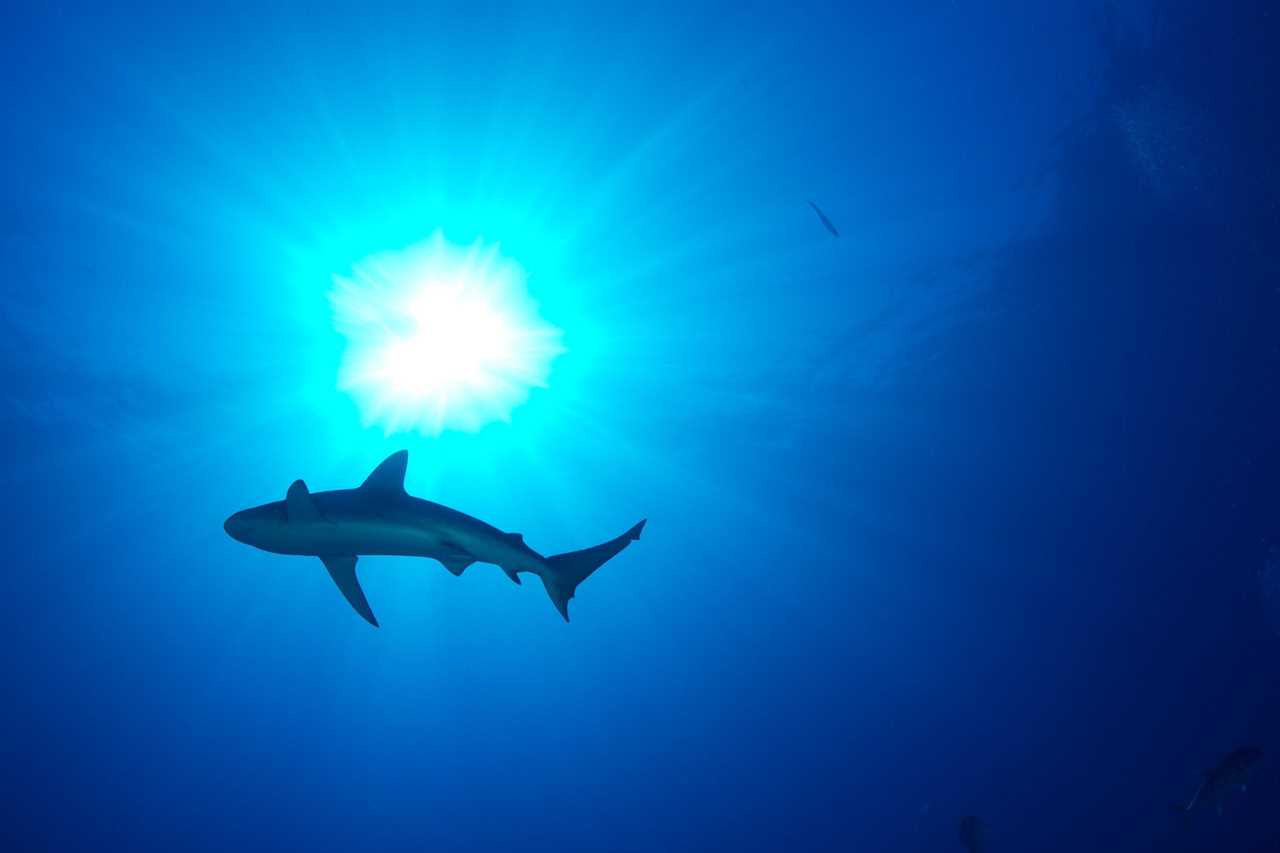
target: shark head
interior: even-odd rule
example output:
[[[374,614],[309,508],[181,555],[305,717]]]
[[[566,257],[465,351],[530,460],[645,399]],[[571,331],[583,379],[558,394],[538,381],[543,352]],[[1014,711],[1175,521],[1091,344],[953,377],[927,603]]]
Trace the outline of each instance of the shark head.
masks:
[[[239,542],[255,547],[267,549],[265,546],[274,539],[278,531],[286,522],[286,514],[283,502],[275,502],[233,513],[224,523],[224,529],[229,536]]]

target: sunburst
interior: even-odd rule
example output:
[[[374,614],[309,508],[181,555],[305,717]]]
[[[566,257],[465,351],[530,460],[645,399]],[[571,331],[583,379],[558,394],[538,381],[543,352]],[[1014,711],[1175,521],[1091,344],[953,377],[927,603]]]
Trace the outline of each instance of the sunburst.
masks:
[[[356,399],[366,425],[379,424],[387,433],[415,431],[435,435],[447,430],[475,431],[494,421],[510,421],[512,411],[527,400],[533,389],[547,386],[553,360],[564,351],[561,330],[542,319],[527,289],[524,270],[514,261],[502,256],[498,246],[478,241],[468,247],[450,244],[439,230],[427,240],[404,249],[376,254],[354,264],[350,276],[335,276],[329,296],[335,327],[347,340],[337,384]]]

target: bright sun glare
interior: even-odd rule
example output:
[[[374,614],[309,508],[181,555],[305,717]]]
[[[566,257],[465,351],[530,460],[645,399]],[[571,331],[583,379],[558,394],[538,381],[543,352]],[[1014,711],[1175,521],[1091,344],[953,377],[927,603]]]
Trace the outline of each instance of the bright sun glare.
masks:
[[[474,431],[495,420],[509,420],[512,410],[525,401],[533,387],[546,387],[552,360],[563,351],[560,330],[544,321],[527,292],[522,268],[500,255],[497,246],[448,244],[438,231],[429,240],[401,250],[381,253],[357,262],[349,277],[335,276],[330,298],[336,328],[347,340],[337,384],[356,398],[366,424],[379,423],[387,433],[415,430],[434,435],[450,429]]]

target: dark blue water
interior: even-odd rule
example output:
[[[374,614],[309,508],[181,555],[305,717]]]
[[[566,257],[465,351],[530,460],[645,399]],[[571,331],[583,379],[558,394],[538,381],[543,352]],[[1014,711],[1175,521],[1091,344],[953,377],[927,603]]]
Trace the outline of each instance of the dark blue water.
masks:
[[[1280,849],[1280,650],[1268,556],[1280,541],[1280,228],[1274,49],[1280,21],[1267,2],[1129,4],[942,3],[645,7],[551,4],[37,5],[0,12],[0,237],[5,269],[0,331],[5,687],[0,713],[0,841],[11,850],[960,850],[959,817],[981,815],[989,851]],[[418,244],[439,231],[451,246],[500,246],[564,348],[515,406],[466,429],[397,429],[339,385],[348,340],[335,325],[329,293],[365,259]],[[359,575],[382,628],[356,617],[315,560],[253,551],[222,532],[231,511],[281,498],[295,477],[317,490],[351,487],[397,448],[409,449],[408,491],[483,518],[547,554],[593,545],[648,517],[645,536],[581,585],[566,626],[534,580],[517,588],[490,565],[455,578],[429,559],[365,557]],[[1245,791],[1182,822],[1168,807],[1195,793],[1199,772],[1243,744],[1268,751]],[[831,236],[806,202],[814,201],[840,232]]]

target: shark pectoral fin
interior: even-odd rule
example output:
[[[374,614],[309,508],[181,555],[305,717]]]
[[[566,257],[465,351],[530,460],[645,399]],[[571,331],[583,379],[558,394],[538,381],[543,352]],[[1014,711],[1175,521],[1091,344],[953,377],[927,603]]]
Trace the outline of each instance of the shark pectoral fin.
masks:
[[[289,522],[304,523],[322,522],[326,521],[316,505],[304,481],[296,480],[288,489],[286,497],[286,517]]]
[[[439,560],[449,572],[456,576],[461,576],[464,570],[472,564],[474,560],[467,556],[460,556],[441,559]]]
[[[511,581],[517,585],[521,585],[521,581],[516,571],[502,566],[502,569],[507,576],[511,579]]]
[[[346,599],[359,614],[375,628],[379,625],[360,586],[355,572],[357,557],[352,555],[324,556],[320,558],[334,581]]]

